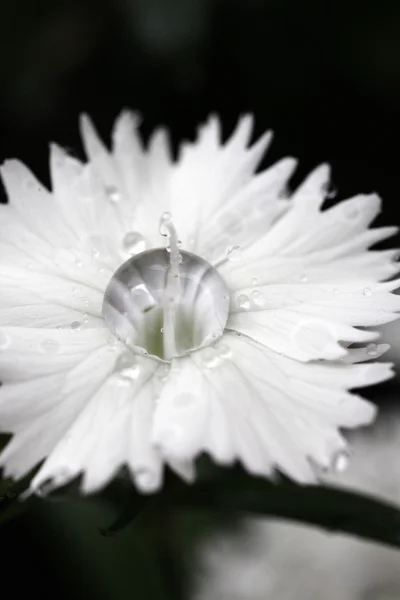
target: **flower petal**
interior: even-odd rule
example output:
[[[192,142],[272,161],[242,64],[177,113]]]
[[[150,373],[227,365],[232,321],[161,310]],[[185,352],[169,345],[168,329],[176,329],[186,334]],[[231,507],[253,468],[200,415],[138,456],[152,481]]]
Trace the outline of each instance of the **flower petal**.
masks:
[[[336,453],[344,449],[345,441],[338,432],[338,427],[354,427],[372,422],[376,410],[370,403],[346,390],[351,387],[359,387],[384,380],[391,376],[390,366],[382,363],[352,365],[337,363],[318,363],[307,365],[277,354],[242,336],[226,335],[220,345],[199,351],[180,361],[180,368],[172,371],[162,392],[155,416],[153,440],[165,456],[180,459],[197,456],[201,451],[208,451],[216,460],[225,463],[238,458],[251,473],[269,475],[275,466],[299,482],[314,481],[315,475],[309,459],[328,467]]]
[[[400,311],[400,298],[391,292],[400,284],[396,280],[388,283],[367,285],[357,283],[339,284],[335,286],[326,284],[290,284],[270,285],[243,289],[232,295],[232,308],[226,328],[243,333],[275,350],[302,361],[321,359],[335,359],[345,356],[346,351],[340,342],[354,343],[371,341],[377,337],[376,333],[355,328],[354,326],[375,326],[397,319],[396,311]]]

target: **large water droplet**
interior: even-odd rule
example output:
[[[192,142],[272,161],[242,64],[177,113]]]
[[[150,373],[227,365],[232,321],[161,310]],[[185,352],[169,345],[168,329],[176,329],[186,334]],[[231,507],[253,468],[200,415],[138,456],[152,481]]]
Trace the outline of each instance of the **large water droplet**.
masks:
[[[78,321],[73,321],[70,326],[71,329],[76,330],[80,330],[81,326],[81,323]]]
[[[166,291],[170,266],[168,253],[163,248],[144,252],[129,259],[119,268],[110,281],[106,290],[103,305],[103,313],[107,326],[116,336],[135,352],[142,350],[154,357],[164,359],[164,346],[165,334],[164,311],[166,300]],[[213,342],[222,335],[228,318],[229,310],[229,292],[219,274],[206,260],[182,250],[182,262],[179,268],[179,285],[174,298],[174,327],[176,351],[175,356],[183,356],[189,352]]]

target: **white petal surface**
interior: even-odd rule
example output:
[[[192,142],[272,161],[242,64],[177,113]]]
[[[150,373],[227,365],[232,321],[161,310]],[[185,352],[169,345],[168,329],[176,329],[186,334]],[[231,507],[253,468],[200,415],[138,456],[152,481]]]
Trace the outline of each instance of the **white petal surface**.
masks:
[[[375,407],[346,389],[366,386],[391,377],[391,365],[382,363],[357,365],[334,363],[319,363],[306,365],[275,353],[242,336],[226,335],[218,347],[204,349],[180,361],[181,365],[172,371],[161,394],[155,416],[153,440],[167,458],[183,459],[207,451],[219,462],[228,463],[238,458],[250,472],[263,475],[270,474],[274,466],[300,482],[314,481],[315,476],[309,458],[326,467],[330,465],[335,454],[345,448],[345,441],[338,431],[338,427],[354,427],[370,423],[374,419]]]

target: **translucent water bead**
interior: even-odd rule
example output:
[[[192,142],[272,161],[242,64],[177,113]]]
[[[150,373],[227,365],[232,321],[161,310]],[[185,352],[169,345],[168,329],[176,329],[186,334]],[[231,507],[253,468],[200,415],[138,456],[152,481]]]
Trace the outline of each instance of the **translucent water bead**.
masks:
[[[161,248],[143,252],[127,260],[116,272],[111,279],[106,290],[103,305],[103,314],[107,325],[112,332],[131,349],[165,360],[185,355],[194,350],[212,343],[223,334],[229,312],[229,293],[223,280],[219,274],[208,262],[193,254],[180,250],[181,260],[176,274],[174,270],[171,277],[170,253]]]

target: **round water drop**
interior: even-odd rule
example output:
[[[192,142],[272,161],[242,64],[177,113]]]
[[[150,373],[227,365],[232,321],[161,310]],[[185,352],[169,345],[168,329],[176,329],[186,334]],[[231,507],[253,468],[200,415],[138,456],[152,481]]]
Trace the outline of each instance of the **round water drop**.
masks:
[[[80,330],[81,326],[81,323],[78,321],[73,321],[70,326],[71,329],[76,330]]]
[[[367,287],[363,289],[363,295],[368,297],[372,295],[372,291],[371,288]]]
[[[242,250],[240,246],[236,245],[234,246],[233,246],[228,250],[227,255],[228,260],[233,262],[236,261],[240,260],[240,259],[242,255]]]
[[[76,258],[75,261],[75,263],[78,268],[82,268],[83,267],[83,263],[81,259],[80,258]]]
[[[216,367],[219,363],[220,362],[220,358],[219,354],[214,347],[207,347],[209,348],[204,348],[201,352],[201,359],[204,366],[208,368],[212,368]]]
[[[108,198],[112,203],[118,203],[120,199],[120,194],[116,186],[112,185],[110,185],[105,187],[105,191]]]
[[[303,282],[307,282],[308,280],[308,276],[305,274],[304,274],[300,276],[300,281]]]
[[[337,473],[340,473],[344,472],[347,468],[349,464],[349,456],[347,451],[345,450],[339,450],[334,456],[332,462],[332,466],[333,470]]]
[[[391,260],[392,260],[393,264],[394,262],[395,264],[400,262],[400,251],[396,251],[393,255]]]
[[[4,333],[0,331],[0,350],[3,349],[4,349],[8,346],[9,342],[9,340],[8,336]]]
[[[53,354],[58,352],[60,348],[60,345],[58,341],[54,339],[49,338],[44,340],[41,343],[41,349],[46,353]]]
[[[242,294],[238,296],[237,301],[238,307],[245,310],[249,308],[250,306],[250,301],[248,296],[243,294]]]
[[[254,286],[258,284],[258,279],[255,277],[253,277],[251,281],[252,285],[254,285]]]
[[[168,296],[171,276],[170,255],[161,248],[143,252],[127,260],[116,272],[111,279],[105,293],[103,305],[103,313],[106,324],[113,334],[135,352],[145,352],[154,358],[168,360],[172,357],[178,357],[213,343],[215,339],[222,336],[229,314],[229,293],[225,284],[218,272],[206,260],[185,251],[181,251],[182,261],[179,267],[179,280],[175,294]],[[169,297],[173,299],[173,327],[165,321],[165,312]],[[164,350],[167,343],[166,333],[174,336],[174,349],[172,354]]]
[[[371,357],[376,357],[379,355],[379,351],[378,346],[374,343],[370,343],[366,348],[367,355]]]
[[[264,297],[262,293],[258,290],[255,290],[251,292],[251,298],[253,302],[256,306],[262,307],[264,304]]]
[[[159,486],[159,479],[155,473],[153,473],[148,469],[144,468],[142,469],[137,469],[134,474],[135,482],[137,488],[145,492],[153,492],[157,490]]]
[[[144,251],[146,247],[146,242],[144,237],[139,232],[133,231],[126,234],[123,239],[123,248],[126,253],[133,256],[140,253]]]
[[[219,357],[223,359],[227,359],[231,357],[232,353],[231,348],[226,344],[219,344],[218,348],[217,349]]]

